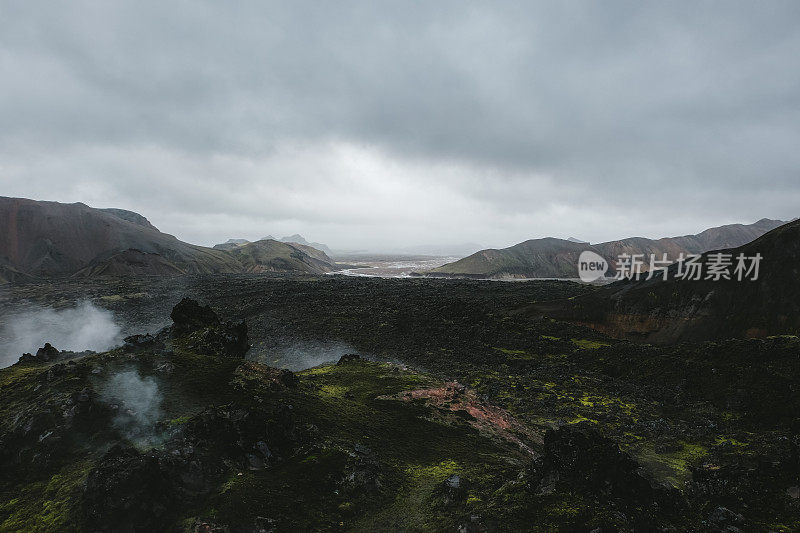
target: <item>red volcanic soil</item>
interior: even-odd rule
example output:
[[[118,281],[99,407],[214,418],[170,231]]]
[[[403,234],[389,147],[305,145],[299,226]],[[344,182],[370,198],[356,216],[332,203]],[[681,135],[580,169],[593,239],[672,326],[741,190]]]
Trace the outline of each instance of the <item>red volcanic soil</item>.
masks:
[[[389,399],[405,401],[425,400],[428,405],[443,410],[455,412],[465,412],[471,416],[470,425],[481,431],[497,434],[508,441],[518,444],[520,448],[531,454],[535,453],[528,443],[542,443],[542,435],[532,430],[521,423],[505,410],[481,400],[475,391],[455,382],[449,382],[440,387],[405,391],[394,395],[378,397],[381,399]]]

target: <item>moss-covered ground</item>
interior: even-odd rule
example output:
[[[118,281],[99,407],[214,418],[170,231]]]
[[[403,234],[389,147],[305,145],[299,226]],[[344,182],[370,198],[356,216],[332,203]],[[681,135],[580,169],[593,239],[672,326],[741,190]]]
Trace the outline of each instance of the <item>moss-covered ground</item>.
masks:
[[[246,528],[262,519],[279,531],[452,531],[466,526],[507,531],[588,530],[620,519],[591,493],[562,484],[547,492],[530,487],[528,476],[542,445],[530,441],[534,456],[498,432],[476,429],[469,415],[419,400],[386,399],[406,391],[435,388],[454,380],[472,389],[484,401],[505,411],[535,434],[587,421],[629,455],[653,483],[674,487],[686,503],[676,530],[709,530],[709,519],[720,506],[743,516],[742,531],[791,531],[800,528],[800,450],[796,385],[800,372],[800,342],[792,337],[690,344],[661,348],[617,341],[578,326],[516,314],[515,308],[536,300],[570,295],[568,285],[518,284],[517,289],[477,282],[411,282],[292,280],[258,283],[238,278],[234,290],[220,296],[220,285],[204,286],[213,306],[218,301],[226,315],[247,318],[252,330],[296,338],[342,341],[372,361],[320,366],[297,373],[296,387],[275,387],[237,360],[199,355],[178,339],[169,354],[158,352],[125,353],[122,349],[87,357],[46,378],[55,364],[15,366],[0,370],[0,434],[5,452],[0,487],[0,531],[81,531],[83,486],[89,473],[112,444],[123,438],[110,425],[85,428],[31,467],[18,467],[16,431],[33,417],[59,408],[85,388],[99,390],[109,375],[127,368],[157,380],[162,397],[159,429],[168,432],[188,424],[208,406],[289,404],[306,441],[289,455],[263,471],[231,467],[215,489],[184,509],[167,528],[192,530],[199,521]],[[448,495],[444,484],[452,475],[468,481],[459,496]],[[357,489],[364,471],[377,478],[376,490]],[[355,450],[368,450],[368,461]],[[251,356],[265,360],[257,349]]]

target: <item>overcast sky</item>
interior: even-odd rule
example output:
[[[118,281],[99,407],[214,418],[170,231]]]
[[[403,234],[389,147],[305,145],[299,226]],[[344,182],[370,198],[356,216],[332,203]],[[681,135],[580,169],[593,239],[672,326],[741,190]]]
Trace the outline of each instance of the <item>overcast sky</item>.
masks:
[[[96,1],[33,2],[0,0],[0,194],[130,209],[145,215],[160,229],[193,243],[212,244],[234,237],[249,238],[296,233],[339,249],[389,249],[415,244],[475,242],[487,246],[506,246],[529,238],[574,236],[595,242],[636,235],[654,237],[693,233],[711,225],[800,216],[800,1],[573,2],[348,2]]]

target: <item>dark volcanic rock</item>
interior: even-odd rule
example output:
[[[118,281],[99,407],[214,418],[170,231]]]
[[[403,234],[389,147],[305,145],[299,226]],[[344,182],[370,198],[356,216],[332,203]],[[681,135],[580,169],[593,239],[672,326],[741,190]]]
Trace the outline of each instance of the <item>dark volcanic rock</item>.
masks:
[[[89,475],[84,492],[83,516],[90,531],[122,531],[139,532],[161,530],[183,510],[206,495],[231,471],[266,469],[290,454],[301,441],[290,406],[279,404],[270,410],[235,406],[208,409],[191,419],[165,444],[164,449],[156,449],[143,453],[129,447],[114,446]]]
[[[154,531],[162,528],[170,512],[170,506],[175,504],[175,480],[171,478],[162,457],[154,453],[143,454],[130,447],[114,446],[104,457],[98,466],[89,474],[84,491],[83,512],[85,522],[89,531],[112,531],[127,532]]]
[[[382,472],[380,463],[371,448],[357,443],[350,455],[344,478],[341,482],[341,490],[349,500],[356,501],[371,500],[379,496],[382,490],[381,476]]]
[[[548,431],[544,438],[544,455],[536,461],[531,478],[531,488],[538,494],[549,494],[560,486],[566,486],[573,490],[577,489],[593,495],[601,501],[626,513],[633,514],[632,520],[641,527],[653,527],[648,521],[650,516],[677,514],[681,508],[680,493],[671,487],[653,485],[641,472],[638,464],[613,441],[605,437],[590,423],[578,423]]]
[[[235,370],[233,384],[237,389],[246,394],[255,392],[260,389],[265,388],[272,391],[276,391],[296,388],[298,384],[298,379],[296,375],[288,370],[271,367],[252,361],[245,361]]]
[[[95,353],[91,350],[87,350],[79,352],[75,352],[64,350],[60,351],[54,347],[50,343],[46,343],[43,347],[38,349],[36,355],[25,353],[20,357],[16,365],[39,364],[49,363],[60,360],[73,359]]]
[[[150,334],[137,334],[123,338],[125,351],[136,351],[155,348],[159,346],[163,347],[163,343],[158,339]]]
[[[228,322],[216,327],[210,327],[193,332],[188,338],[189,347],[194,351],[200,354],[239,358],[243,358],[249,347],[246,322],[235,323]]]
[[[730,510],[726,507],[718,506],[708,515],[707,524],[710,532],[719,533],[738,533],[744,531],[738,527],[744,525],[745,521],[743,516]]]
[[[468,480],[459,475],[454,474],[447,478],[442,484],[440,489],[443,495],[444,500],[446,504],[450,504],[465,501],[468,495],[469,486],[470,484]]]
[[[172,330],[172,337],[186,337],[190,348],[200,354],[239,358],[243,358],[250,346],[248,341],[247,326],[244,320],[238,323],[220,321],[216,313],[208,306],[202,306],[195,300],[185,298],[174,307],[171,314],[174,323]]]
[[[59,350],[54,347],[49,343],[45,343],[43,347],[37,350],[36,357],[44,361],[48,361],[53,360],[59,356]]]
[[[348,353],[341,356],[336,365],[342,365],[360,361],[361,359],[359,354],[352,353]]]
[[[9,431],[0,434],[0,471],[7,471],[13,468],[30,473],[46,470],[62,462],[71,446],[82,442],[86,435],[96,431],[107,425],[111,418],[111,411],[98,400],[96,392],[90,388],[85,388],[80,391],[47,402],[32,413],[20,413]],[[66,368],[66,365],[60,364],[55,366]]]
[[[43,347],[38,349],[35,356],[29,353],[24,353],[19,359],[18,364],[38,363],[42,363],[54,361],[60,358],[61,352],[48,342]]]
[[[205,328],[219,325],[220,321],[216,313],[208,305],[204,306],[200,305],[197,301],[189,298],[183,298],[173,309],[170,316],[174,323],[175,331],[181,334]]]

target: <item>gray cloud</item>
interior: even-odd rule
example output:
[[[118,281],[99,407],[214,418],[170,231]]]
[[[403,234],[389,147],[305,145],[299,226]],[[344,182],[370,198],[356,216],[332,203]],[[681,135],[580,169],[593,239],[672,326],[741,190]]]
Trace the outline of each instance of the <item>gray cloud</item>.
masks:
[[[795,216],[800,194],[800,30],[800,6],[795,2],[436,2],[236,2],[80,2],[41,4],[0,2],[0,174],[3,193],[140,210],[163,230],[205,245],[228,237],[300,232],[339,247],[404,245],[420,241],[477,241],[501,246],[530,237],[576,235],[593,241],[637,234],[652,236],[691,232],[720,223]]]

